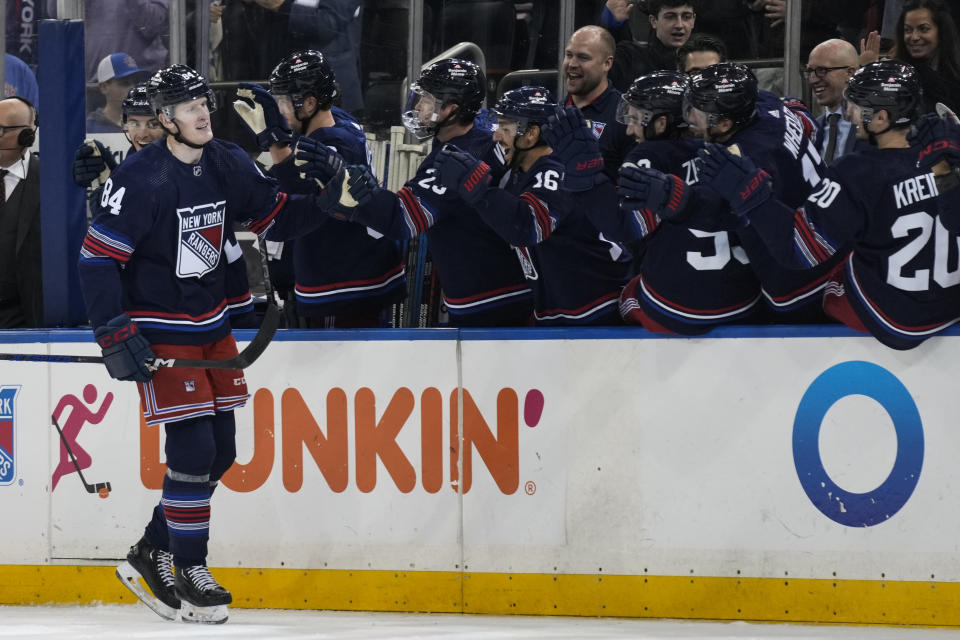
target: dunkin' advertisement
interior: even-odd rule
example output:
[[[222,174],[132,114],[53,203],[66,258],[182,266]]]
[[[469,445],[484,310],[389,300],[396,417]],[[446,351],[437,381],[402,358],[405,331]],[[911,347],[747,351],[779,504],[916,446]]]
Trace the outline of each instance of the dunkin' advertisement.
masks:
[[[960,511],[947,508],[960,481],[953,454],[960,446],[954,423],[959,407],[948,375],[959,339],[949,335],[902,354],[862,338],[750,337],[703,339],[456,339],[467,331],[427,340],[301,340],[280,336],[245,374],[252,398],[236,412],[237,458],[212,499],[210,562],[212,566],[649,575],[713,575],[828,577],[834,570],[847,579],[925,579],[934,567],[939,580],[960,579],[953,532],[960,529]],[[0,499],[8,518],[0,563],[117,559],[136,541],[159,499],[164,470],[164,428],[145,425],[134,384],[112,381],[98,365],[0,363]],[[51,349],[95,355],[95,345],[79,342],[46,345]],[[29,353],[37,345],[5,345]]]

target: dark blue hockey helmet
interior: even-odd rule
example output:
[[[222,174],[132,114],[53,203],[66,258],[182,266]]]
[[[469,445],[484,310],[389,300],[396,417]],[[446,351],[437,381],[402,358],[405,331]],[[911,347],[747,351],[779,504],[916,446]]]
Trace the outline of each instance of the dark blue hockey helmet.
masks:
[[[621,97],[616,116],[616,120],[622,124],[646,127],[655,119],[663,114],[667,116],[668,129],[674,127],[683,122],[683,107],[684,95],[689,85],[689,77],[684,73],[663,70],[651,73],[635,79],[629,88]]]
[[[279,62],[270,74],[270,91],[275,95],[289,95],[295,109],[300,109],[307,97],[313,96],[318,102],[321,109],[329,109],[340,93],[333,70],[321,52],[314,50],[305,50],[292,53]]]
[[[492,110],[498,117],[517,122],[517,135],[524,135],[531,124],[541,125],[555,112],[557,104],[551,92],[544,87],[536,86],[526,86],[508,91],[498,100]]]
[[[147,83],[147,96],[154,113],[164,112],[168,118],[173,119],[172,109],[175,105],[193,100],[197,98],[206,97],[209,111],[213,112],[216,108],[216,99],[206,80],[195,70],[185,65],[176,64],[156,72]]]
[[[410,88],[410,98],[403,116],[404,126],[421,139],[433,135],[437,127],[454,122],[467,123],[472,121],[483,105],[486,93],[486,81],[484,73],[475,63],[463,59],[451,58],[437,61],[423,69],[417,81]],[[444,122],[439,122],[437,113],[450,104],[459,105]],[[434,102],[430,109],[423,108],[427,98],[427,93]]]
[[[728,62],[722,62],[705,68],[691,77],[689,86],[684,96],[684,113],[686,117],[691,109],[695,108],[707,114],[709,126],[713,126],[722,119],[729,119],[736,125],[745,124],[755,115],[758,92],[758,82],[752,71],[744,65]]]
[[[145,82],[131,87],[121,104],[122,108],[122,122],[126,123],[129,115],[155,117],[156,114],[152,107],[147,94],[147,86]]]
[[[922,88],[914,66],[895,60],[883,60],[862,66],[849,80],[843,98],[861,108],[861,120],[864,125],[869,124],[877,111],[887,110],[892,126],[908,125],[919,117],[922,100]]]

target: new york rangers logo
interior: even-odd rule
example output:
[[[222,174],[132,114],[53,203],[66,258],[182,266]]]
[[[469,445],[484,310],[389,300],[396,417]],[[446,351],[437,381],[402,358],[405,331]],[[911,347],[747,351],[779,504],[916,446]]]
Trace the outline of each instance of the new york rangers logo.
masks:
[[[21,386],[16,386],[0,386],[0,485],[9,485],[14,481],[15,473],[15,400]]]
[[[590,122],[592,132],[598,140],[600,138],[606,126],[606,123],[595,121]]]
[[[225,208],[225,201],[176,210],[179,220],[179,234],[177,268],[177,276],[183,278],[200,277],[216,268],[219,263],[224,234]]]

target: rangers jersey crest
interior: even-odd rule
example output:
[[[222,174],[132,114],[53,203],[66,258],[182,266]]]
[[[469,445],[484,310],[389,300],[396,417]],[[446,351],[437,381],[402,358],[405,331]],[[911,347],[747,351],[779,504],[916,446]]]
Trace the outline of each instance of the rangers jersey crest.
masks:
[[[0,485],[10,485],[14,480],[16,470],[15,461],[15,400],[20,388],[19,386],[1,386],[0,391]]]
[[[225,201],[209,203],[190,208],[176,209],[179,222],[179,234],[177,268],[177,276],[181,278],[200,277],[215,269],[219,263],[223,243],[225,212]]]
[[[606,126],[606,123],[593,120],[590,123],[592,132],[597,139],[601,137]]]

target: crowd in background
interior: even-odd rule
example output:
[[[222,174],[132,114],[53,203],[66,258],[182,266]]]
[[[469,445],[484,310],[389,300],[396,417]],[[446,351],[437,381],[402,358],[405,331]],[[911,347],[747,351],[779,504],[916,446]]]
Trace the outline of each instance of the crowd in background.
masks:
[[[307,4],[284,0],[216,0],[209,5],[210,59],[197,62],[191,34],[198,17],[191,8],[187,15],[188,59],[212,81],[266,80],[277,61],[293,51],[311,49],[321,51],[333,69],[340,89],[336,105],[351,113],[369,131],[400,123],[399,91],[405,70],[409,3],[404,0],[334,0],[308,10]],[[803,0],[801,10],[801,55],[805,95],[789,97],[804,102],[813,118],[807,133],[827,162],[856,149],[856,140],[842,103],[844,85],[860,66],[884,57],[902,60],[916,68],[923,91],[925,111],[932,111],[937,102],[960,108],[960,45],[955,24],[960,4],[931,0]],[[695,72],[707,64],[727,60],[760,61],[755,70],[762,86],[780,95],[784,35],[790,0],[733,0],[674,2],[658,0],[598,0],[576,3],[576,26],[599,24],[610,34],[613,45],[609,82],[618,93],[626,92],[636,78],[661,69]],[[129,91],[169,61],[168,1],[164,0],[131,0],[119,4],[105,0],[85,0],[86,64],[88,88],[88,133],[125,131],[121,104]],[[424,61],[450,47],[464,15],[470,20],[471,34],[487,54],[486,97],[490,106],[499,96],[497,82],[513,70],[532,68],[552,69],[560,58],[556,3],[540,1],[508,3],[426,0],[424,18]],[[36,81],[27,65],[8,53],[5,94],[24,97],[36,105]],[[255,145],[228,108],[215,115],[214,128],[219,137],[233,139],[252,152]],[[217,89],[229,105],[233,86]],[[509,5],[508,13],[497,13],[488,5]],[[56,3],[47,1],[47,16],[54,17]],[[774,314],[763,317],[762,322],[783,321]],[[7,189],[7,197],[16,192],[16,182]],[[696,64],[705,55],[706,64]]]

